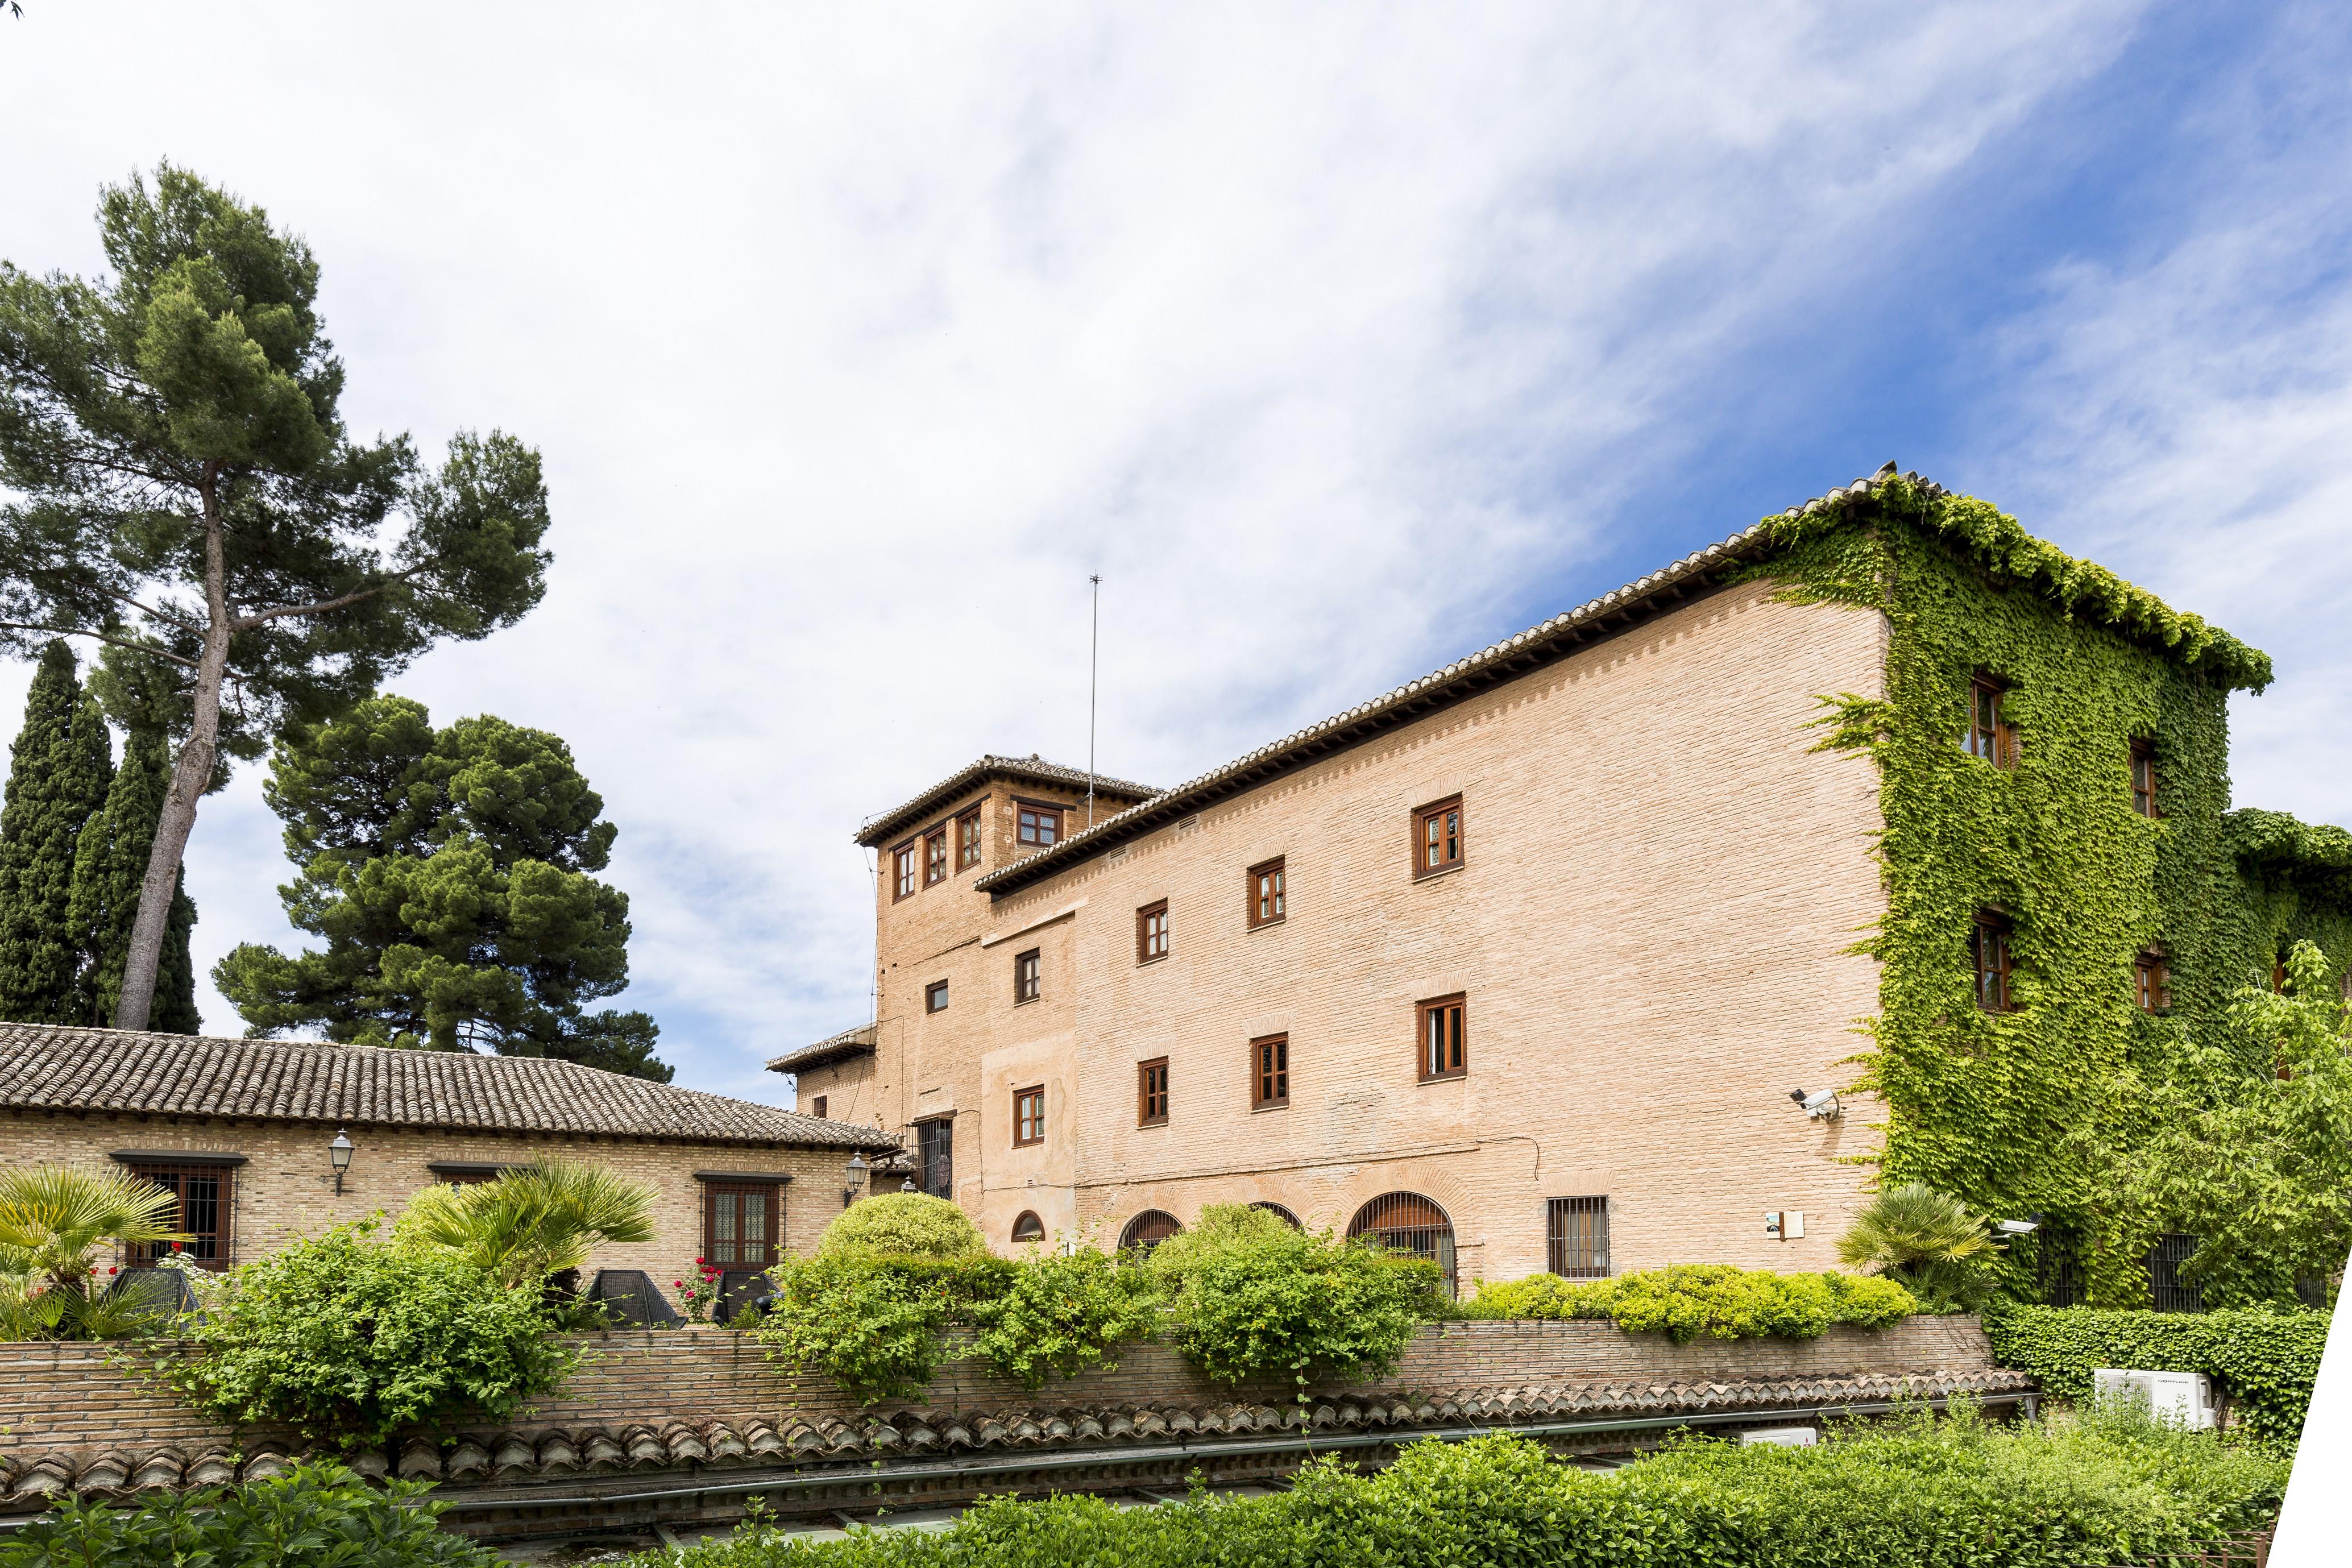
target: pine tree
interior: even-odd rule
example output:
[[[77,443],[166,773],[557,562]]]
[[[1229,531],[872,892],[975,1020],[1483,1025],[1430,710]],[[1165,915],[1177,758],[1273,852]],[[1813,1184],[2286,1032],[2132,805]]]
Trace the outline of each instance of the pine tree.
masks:
[[[11,769],[0,814],[0,1019],[35,1023],[81,1022],[82,951],[69,917],[73,874],[79,831],[102,806],[112,773],[108,732],[97,705],[82,694],[72,654],[60,640],[47,647],[28,696],[26,720],[12,750]]]
[[[83,829],[76,851],[69,921],[85,956],[82,1022],[104,1026],[114,1017],[142,882],[171,768],[166,742],[159,731],[132,730],[102,809]],[[185,892],[184,873],[174,895],[150,1028],[158,1033],[195,1034],[201,1027],[194,1003],[194,971],[189,945],[196,910]]]

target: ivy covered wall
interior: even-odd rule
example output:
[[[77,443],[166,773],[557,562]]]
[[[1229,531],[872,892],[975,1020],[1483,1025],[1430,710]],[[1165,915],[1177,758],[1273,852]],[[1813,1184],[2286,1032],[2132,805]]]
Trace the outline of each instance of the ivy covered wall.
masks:
[[[1825,694],[1822,748],[1867,756],[1880,773],[1887,914],[1862,947],[1882,961],[1880,1003],[1856,1087],[1879,1095],[1888,1111],[1880,1179],[1926,1182],[1994,1216],[2040,1213],[2080,1238],[2093,1301],[2146,1306],[2145,1257],[2155,1237],[2103,1211],[2095,1173],[2134,1141],[2118,1075],[2167,1076],[2191,1040],[2219,1042],[2226,1001],[2299,935],[2320,941],[2339,975],[2352,957],[2352,836],[2265,812],[2231,812],[2226,705],[2231,690],[2267,685],[2267,657],[2100,569],[2033,539],[1990,505],[1890,473],[1843,502],[1768,521],[1776,556],[1759,569],[1799,599],[1831,599],[1879,609],[1890,626],[1884,700]],[[2014,969],[2011,1010],[1988,1013],[1977,1005],[1969,939],[1983,912],[2006,919]],[[1962,751],[1973,679],[1996,681],[2017,748],[2007,767]],[[2171,1008],[2149,1014],[2137,1005],[2135,960],[2160,951],[2171,973]],[[2130,757],[2136,740],[2154,747],[2159,816],[2134,810]],[[2278,1294],[2292,1281],[2214,1282],[2222,1297]],[[2029,1247],[2010,1264],[2028,1285]]]

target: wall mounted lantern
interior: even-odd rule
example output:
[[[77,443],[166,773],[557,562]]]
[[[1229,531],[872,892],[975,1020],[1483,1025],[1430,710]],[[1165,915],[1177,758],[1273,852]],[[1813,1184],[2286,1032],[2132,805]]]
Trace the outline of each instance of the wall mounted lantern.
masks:
[[[329,1146],[329,1154],[334,1175],[336,1195],[341,1195],[343,1178],[351,1164],[355,1146],[343,1129],[340,1128]]]
[[[866,1182],[869,1167],[861,1153],[854,1152],[845,1169],[846,1179],[843,1191],[844,1206],[848,1208],[855,1201],[860,1189]]]

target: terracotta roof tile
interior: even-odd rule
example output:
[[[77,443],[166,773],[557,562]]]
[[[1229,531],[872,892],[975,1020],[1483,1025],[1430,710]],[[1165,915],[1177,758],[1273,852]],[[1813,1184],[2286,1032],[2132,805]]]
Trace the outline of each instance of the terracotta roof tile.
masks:
[[[494,1131],[569,1132],[715,1142],[792,1144],[893,1151],[898,1141],[873,1127],[809,1117],[782,1109],[627,1077],[560,1060],[347,1046],[329,1042],[235,1039],[0,1023],[0,1107],[153,1113]]]

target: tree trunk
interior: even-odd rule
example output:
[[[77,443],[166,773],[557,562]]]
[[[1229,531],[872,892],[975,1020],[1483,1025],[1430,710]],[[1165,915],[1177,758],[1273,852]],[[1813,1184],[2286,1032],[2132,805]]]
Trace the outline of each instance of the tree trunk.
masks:
[[[190,733],[181,748],[161,813],[142,888],[137,919],[132,929],[114,1022],[117,1029],[142,1030],[147,1027],[184,847],[193,829],[199,801],[211,784],[215,758],[222,688],[228,653],[231,619],[226,601],[225,549],[217,500],[218,466],[210,465],[204,481],[206,625],[195,680]]]

